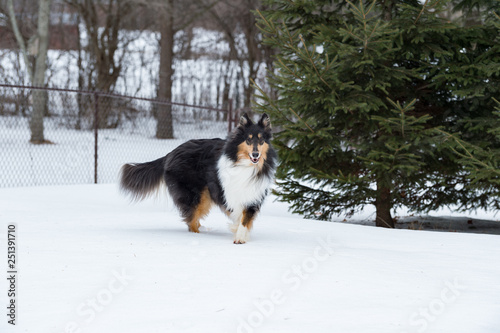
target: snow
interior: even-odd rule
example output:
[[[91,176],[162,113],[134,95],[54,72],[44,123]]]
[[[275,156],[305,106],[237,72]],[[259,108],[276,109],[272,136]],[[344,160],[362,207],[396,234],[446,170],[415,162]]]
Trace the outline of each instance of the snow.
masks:
[[[234,245],[232,235],[227,227],[228,219],[221,211],[213,211],[202,224],[206,228],[199,234],[189,233],[166,194],[132,205],[119,193],[117,184],[0,188],[0,238],[4,255],[0,265],[6,273],[6,239],[8,225],[15,224],[17,231],[18,275],[16,328],[6,323],[7,281],[4,277],[0,284],[3,313],[0,328],[2,332],[254,332],[467,332],[498,332],[500,328],[500,263],[500,244],[498,235],[385,229],[347,223],[305,220],[287,212],[287,206],[269,197],[254,225],[250,241],[244,245]]]

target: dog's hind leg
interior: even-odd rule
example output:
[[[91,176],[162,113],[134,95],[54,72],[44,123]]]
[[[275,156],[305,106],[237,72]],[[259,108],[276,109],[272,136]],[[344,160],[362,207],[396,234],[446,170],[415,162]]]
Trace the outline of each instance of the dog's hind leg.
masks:
[[[253,225],[253,222],[258,212],[258,207],[254,206],[250,206],[243,211],[242,217],[240,222],[235,229],[235,235],[234,244],[243,244],[247,242],[249,238],[249,234],[251,229]]]
[[[213,202],[212,201],[207,187],[201,192],[199,202],[194,208],[184,219],[188,226],[189,231],[192,232],[199,233],[200,224],[200,220],[206,216],[209,212],[212,206]]]

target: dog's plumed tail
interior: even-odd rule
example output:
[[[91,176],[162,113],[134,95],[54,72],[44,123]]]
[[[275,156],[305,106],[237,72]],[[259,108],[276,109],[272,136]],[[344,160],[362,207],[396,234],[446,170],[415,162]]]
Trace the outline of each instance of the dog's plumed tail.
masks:
[[[133,201],[140,201],[156,193],[164,181],[163,177],[164,173],[165,157],[149,162],[134,164],[125,164],[121,169],[121,173],[120,188],[122,192],[130,195]]]

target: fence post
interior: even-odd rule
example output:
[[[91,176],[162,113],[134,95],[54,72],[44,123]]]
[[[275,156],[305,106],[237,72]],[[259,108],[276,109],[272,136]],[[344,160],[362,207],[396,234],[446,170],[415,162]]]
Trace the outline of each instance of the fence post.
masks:
[[[97,184],[98,182],[98,125],[99,121],[98,102],[98,93],[94,91],[93,97],[94,95],[94,107],[95,105],[94,112],[94,183]]]
[[[228,132],[229,134],[232,130],[233,115],[232,104],[232,98],[229,98],[228,101],[228,115],[227,119],[228,123]]]

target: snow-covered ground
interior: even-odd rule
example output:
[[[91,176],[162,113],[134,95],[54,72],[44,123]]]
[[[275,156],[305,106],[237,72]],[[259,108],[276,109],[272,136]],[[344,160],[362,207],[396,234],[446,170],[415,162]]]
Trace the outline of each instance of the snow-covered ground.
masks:
[[[286,205],[269,198],[256,221],[250,243],[234,246],[224,213],[214,210],[202,224],[206,227],[201,234],[188,233],[167,195],[132,205],[119,193],[116,184],[0,188],[0,237],[3,255],[0,266],[5,274],[0,283],[0,295],[3,312],[0,332],[204,332],[357,332],[448,332],[479,333],[500,331],[500,240],[496,235],[382,229],[346,223],[309,221],[288,213]],[[7,324],[7,239],[8,225],[16,225],[17,261],[16,327]]]

